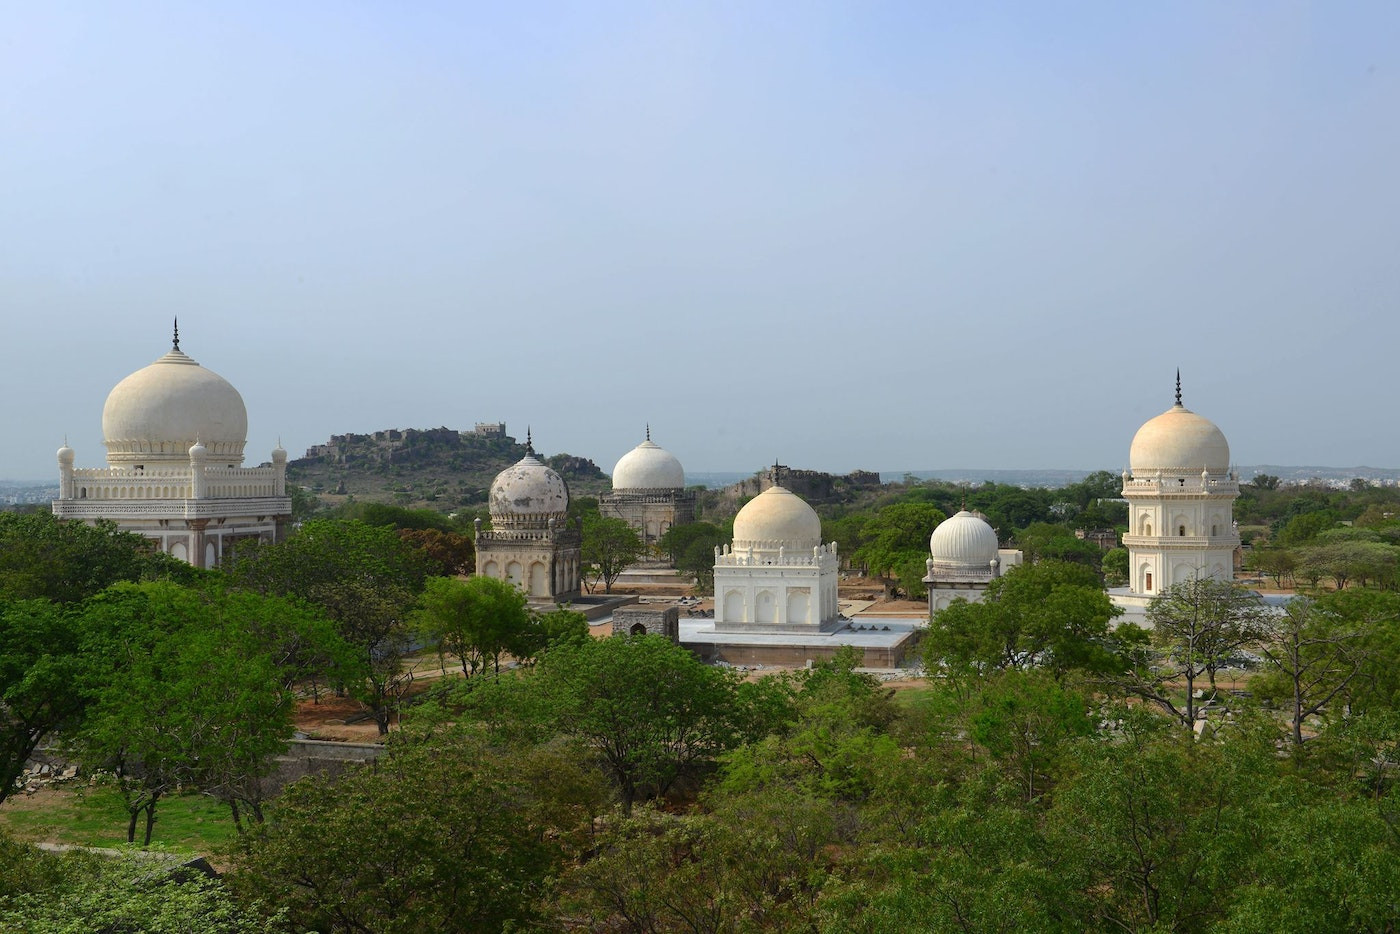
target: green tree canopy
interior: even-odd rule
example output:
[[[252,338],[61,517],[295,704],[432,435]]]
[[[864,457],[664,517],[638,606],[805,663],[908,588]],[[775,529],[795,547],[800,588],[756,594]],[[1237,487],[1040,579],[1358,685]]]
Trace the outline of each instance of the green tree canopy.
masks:
[[[384,734],[404,685],[401,660],[410,638],[408,619],[427,578],[428,561],[402,541],[393,528],[373,527],[357,521],[312,520],[284,542],[242,549],[226,571],[236,585],[265,594],[297,597],[322,609],[335,623],[341,637],[358,650],[360,677],[350,687],[365,705]]]
[[[92,526],[83,523],[58,521],[52,514],[40,512],[0,512],[0,599],[47,599],[60,603],[77,603],[117,582],[163,578],[192,582],[200,573],[189,565],[156,551],[151,539],[121,530],[112,522],[100,522]]]
[[[1042,666],[1059,675],[1074,668],[1102,674],[1121,669],[1124,663],[1109,632],[1110,621],[1122,612],[1108,600],[1093,570],[1084,565],[1046,560],[1036,565],[1021,565],[991,582],[981,603],[955,602],[933,616],[925,643],[925,658],[930,670],[942,670],[953,676],[985,676],[1000,671]]]
[[[582,527],[581,560],[585,575],[592,579],[594,590],[599,582],[603,583],[606,592],[611,594],[611,587],[624,570],[636,563],[646,552],[646,547],[636,530],[624,520],[591,513],[583,517]]]
[[[469,677],[489,668],[499,671],[500,658],[504,653],[517,652],[526,639],[531,619],[525,595],[515,585],[493,578],[475,576],[464,581],[454,578],[434,577],[427,580],[416,618],[423,636],[441,652],[458,656],[464,675]]]

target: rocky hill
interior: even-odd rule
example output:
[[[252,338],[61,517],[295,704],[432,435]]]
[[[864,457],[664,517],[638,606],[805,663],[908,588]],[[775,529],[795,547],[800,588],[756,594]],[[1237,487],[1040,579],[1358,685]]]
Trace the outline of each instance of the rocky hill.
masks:
[[[438,509],[445,512],[460,508],[482,508],[495,475],[524,456],[526,448],[506,433],[504,424],[492,424],[465,431],[443,427],[431,429],[389,429],[366,434],[333,435],[327,442],[308,449],[305,456],[289,462],[287,480],[332,505],[350,496],[358,500]],[[573,495],[595,496],[609,488],[607,476],[589,459],[563,453],[541,458],[564,477]]]

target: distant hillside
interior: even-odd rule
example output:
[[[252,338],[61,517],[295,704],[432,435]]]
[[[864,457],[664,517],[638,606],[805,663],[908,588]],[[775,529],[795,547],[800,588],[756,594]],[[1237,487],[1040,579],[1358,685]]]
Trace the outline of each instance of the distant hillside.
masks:
[[[444,427],[432,429],[389,429],[366,434],[335,435],[288,464],[288,483],[302,487],[331,504],[349,496],[364,501],[391,503],[450,511],[457,508],[479,508],[485,505],[490,485],[500,471],[523,458],[526,447],[504,432],[504,425],[492,425],[465,432]],[[591,459],[559,454],[541,458],[566,479],[572,495],[595,496],[608,489],[608,479]]]

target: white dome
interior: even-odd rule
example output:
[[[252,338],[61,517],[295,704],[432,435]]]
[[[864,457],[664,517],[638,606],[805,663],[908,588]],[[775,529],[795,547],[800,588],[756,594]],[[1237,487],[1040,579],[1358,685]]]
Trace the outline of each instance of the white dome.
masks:
[[[213,461],[237,465],[242,463],[247,431],[247,415],[242,397],[231,384],[175,348],[154,362],[125,378],[111,390],[104,405],[102,423],[109,465],[141,464],[164,461],[187,461],[190,449],[197,441],[204,445]]]
[[[1179,402],[1170,409],[1145,423],[1134,436],[1130,450],[1130,464],[1133,475],[1142,476],[1160,470],[1166,473],[1187,473],[1195,475],[1204,469],[1211,474],[1226,474],[1230,464],[1230,451],[1225,436],[1213,422],[1183,407]]]
[[[935,564],[963,567],[971,569],[985,570],[998,556],[999,543],[996,533],[983,518],[964,509],[940,523],[930,537],[930,553]]]
[[[560,475],[536,458],[532,450],[519,462],[498,474],[489,491],[488,507],[493,526],[499,528],[546,524],[549,519],[563,520],[567,513],[569,502],[567,485]]]
[[[679,461],[672,454],[651,441],[648,433],[647,439],[622,457],[616,464],[612,473],[612,490],[668,490],[683,489],[685,484],[684,471]]]
[[[775,485],[762,492],[743,507],[735,517],[733,551],[740,552],[752,547],[757,550],[776,551],[780,546],[789,551],[809,551],[821,544],[821,524],[815,510],[802,499],[785,488]]]

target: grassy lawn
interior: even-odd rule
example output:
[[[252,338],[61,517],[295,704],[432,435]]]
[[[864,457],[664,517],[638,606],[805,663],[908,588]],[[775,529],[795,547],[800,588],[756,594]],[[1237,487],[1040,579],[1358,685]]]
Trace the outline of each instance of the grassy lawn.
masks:
[[[121,796],[113,787],[76,786],[47,788],[31,796],[15,795],[0,804],[0,827],[19,840],[93,846],[116,846],[125,844],[128,818]],[[205,796],[190,794],[162,798],[157,807],[152,843],[167,849],[207,855],[235,834],[228,807]],[[144,838],[144,818],[138,822],[137,843]]]

